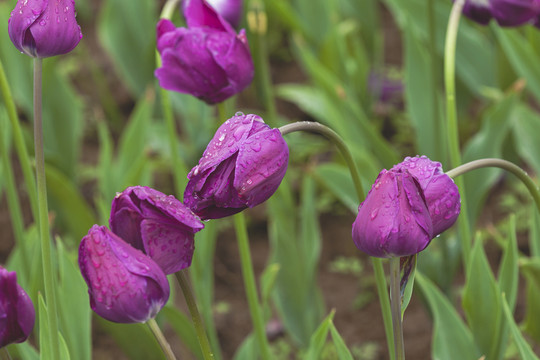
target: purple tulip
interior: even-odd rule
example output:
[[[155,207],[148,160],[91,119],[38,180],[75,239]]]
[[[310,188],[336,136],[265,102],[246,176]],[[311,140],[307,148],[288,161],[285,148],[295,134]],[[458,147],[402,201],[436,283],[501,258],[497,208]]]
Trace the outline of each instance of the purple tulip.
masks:
[[[120,323],[140,323],[145,322],[156,315],[166,303],[169,297],[169,286],[166,276],[159,266],[150,258],[124,241],[105,227],[94,225],[80,243],[79,252],[79,266],[82,274],[89,288],[90,304],[92,309],[100,316],[110,321]]]
[[[253,207],[265,201],[275,192],[282,180],[287,169],[289,152],[287,145],[278,129],[272,129],[257,115],[246,115],[239,113],[228,120],[219,128],[207,147],[198,165],[193,168],[188,175],[189,180],[184,195],[185,204],[203,219],[213,219],[225,217],[239,212],[248,207]]]
[[[399,171],[405,169],[416,178],[423,192],[423,195],[433,222],[433,232],[435,236],[443,232],[454,224],[460,212],[461,202],[458,187],[450,177],[443,172],[441,163],[432,161],[425,156],[408,157],[401,163],[394,166],[390,171]]]
[[[74,49],[82,38],[81,27],[77,24],[75,10],[75,4],[73,0],[19,0],[8,21],[8,32],[11,40],[17,49],[26,54],[32,57],[44,58],[67,53]]]
[[[157,25],[157,47],[162,59],[162,66],[154,71],[162,88],[192,95],[210,104],[218,103],[240,92],[250,84],[254,75],[254,67],[244,29],[238,35],[230,24],[226,21],[210,6],[203,0],[184,0],[184,13],[188,28],[176,28],[170,20],[162,19]]]
[[[463,14],[475,21],[483,25],[487,25],[492,18],[496,20],[499,25],[505,27],[510,27],[519,26],[528,23],[533,23],[540,14],[540,0],[466,0],[463,9]]]
[[[400,257],[413,255],[423,250],[433,238],[453,225],[460,213],[460,199],[458,189],[451,178],[442,172],[441,163],[430,161],[426,156],[407,158],[401,163],[396,165],[389,171],[382,170],[363,203],[359,207],[359,212],[353,225],[352,236],[357,247],[371,256],[380,257]]]
[[[15,272],[9,272],[0,266],[0,348],[12,343],[19,343],[25,341],[30,334],[34,326],[35,320],[35,311],[32,303],[26,292],[17,284],[17,277]]]
[[[216,11],[220,15],[234,27],[237,28],[240,22],[242,16],[243,4],[243,0],[206,0]]]
[[[134,247],[142,251],[153,259],[167,275],[173,273],[190,266],[194,250],[194,234],[204,228],[198,217],[187,207],[173,196],[169,196],[148,187],[136,186],[128,188],[116,196],[112,203],[111,215],[109,221],[111,230]]]

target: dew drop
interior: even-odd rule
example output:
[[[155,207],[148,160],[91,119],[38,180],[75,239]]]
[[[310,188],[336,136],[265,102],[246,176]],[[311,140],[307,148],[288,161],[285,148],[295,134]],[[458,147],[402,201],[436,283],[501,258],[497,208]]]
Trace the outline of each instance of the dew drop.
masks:
[[[370,215],[370,219],[373,220],[377,217],[379,209],[378,208],[373,210],[372,211]]]
[[[238,117],[244,116],[244,113],[240,111],[239,111],[235,113],[235,116]]]
[[[225,134],[223,133],[219,138],[218,140],[221,142],[225,139]]]

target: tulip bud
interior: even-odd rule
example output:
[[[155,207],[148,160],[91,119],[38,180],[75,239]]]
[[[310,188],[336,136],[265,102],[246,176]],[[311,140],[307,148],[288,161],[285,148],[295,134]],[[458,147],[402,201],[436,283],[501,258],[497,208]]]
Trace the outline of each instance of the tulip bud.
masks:
[[[398,171],[405,169],[416,178],[422,190],[433,224],[433,232],[435,236],[443,232],[454,224],[460,212],[461,202],[458,187],[451,178],[442,171],[442,166],[440,162],[431,161],[427,156],[408,157],[401,163],[394,166],[390,171]]]
[[[193,168],[188,175],[189,180],[184,195],[185,204],[203,219],[212,219],[225,217],[239,212],[248,207],[253,207],[265,201],[276,191],[284,176],[287,169],[289,152],[287,145],[278,129],[271,129],[258,115],[246,115],[238,113],[234,117],[228,120],[219,128],[207,147],[198,165]]]
[[[357,247],[371,256],[380,257],[400,257],[413,255],[423,250],[435,236],[441,233],[453,225],[460,213],[460,198],[457,186],[450,177],[442,172],[441,164],[433,161],[424,156],[412,158],[408,157],[401,163],[394,166],[390,171],[384,170],[380,173],[365,200],[359,207],[359,212],[353,226],[352,237]]]
[[[82,37],[81,30],[76,20],[75,7],[74,0],[19,0],[8,21],[8,32],[11,40],[17,49],[26,54],[32,57],[44,58],[67,53],[74,49],[77,45]]]
[[[184,13],[188,28],[176,28],[170,20],[162,19],[157,25],[157,47],[162,59],[162,66],[155,71],[155,75],[158,79],[161,87],[178,92],[190,94],[201,99],[209,104],[221,102],[240,92],[250,84],[254,76],[254,67],[244,29],[238,35],[230,24],[226,21],[210,6],[203,0],[184,0]]]
[[[240,22],[242,14],[243,6],[243,0],[206,0],[215,10],[221,16],[235,28],[237,28]]]
[[[91,308],[100,316],[110,321],[120,323],[140,323],[145,322],[156,315],[166,303],[169,297],[169,286],[166,276],[158,265],[151,259],[140,251],[132,247],[104,226],[94,225],[80,243],[79,252],[79,267],[89,289],[90,303]]]
[[[25,341],[30,334],[34,326],[35,320],[35,311],[32,303],[26,292],[17,284],[17,277],[15,272],[9,272],[0,266],[0,348],[12,343],[19,343]]]
[[[128,188],[116,196],[112,203],[111,215],[109,221],[111,230],[134,247],[142,251],[153,259],[167,275],[173,273],[190,266],[194,250],[194,234],[204,228],[198,217],[187,207],[173,196],[169,196],[148,187],[136,186]]]

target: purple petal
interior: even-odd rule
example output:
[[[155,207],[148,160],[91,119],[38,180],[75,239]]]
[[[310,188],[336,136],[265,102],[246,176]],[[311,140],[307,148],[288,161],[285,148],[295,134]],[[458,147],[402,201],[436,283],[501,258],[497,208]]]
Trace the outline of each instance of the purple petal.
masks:
[[[206,27],[233,34],[235,34],[235,32],[231,25],[226,21],[204,0],[183,0],[183,10],[186,21],[189,28],[202,27]]]
[[[240,22],[242,14],[243,4],[243,0],[210,0],[206,1],[215,9],[218,14],[219,14],[228,22],[234,27],[237,28]]]
[[[466,0],[462,12],[469,18],[483,25],[487,25],[492,17],[491,5],[489,0]]]
[[[532,20],[540,14],[540,2],[537,0],[491,0],[491,8],[492,14],[496,21],[502,26],[509,27],[522,25]]]
[[[287,169],[289,154],[288,146],[287,145],[278,129],[269,129],[249,137],[242,145],[240,149],[237,161],[234,182],[234,186],[237,190],[240,197],[249,207],[253,207],[265,201],[276,191],[285,175]]]
[[[141,230],[146,252],[161,268],[167,274],[171,274],[181,270],[190,266],[194,250],[194,233],[183,229],[151,219],[144,219],[141,224]]]

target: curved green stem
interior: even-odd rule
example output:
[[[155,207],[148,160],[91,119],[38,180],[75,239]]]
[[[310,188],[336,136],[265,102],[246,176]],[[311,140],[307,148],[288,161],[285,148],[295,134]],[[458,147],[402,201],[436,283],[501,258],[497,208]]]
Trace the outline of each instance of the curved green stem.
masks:
[[[187,304],[189,310],[191,315],[194,326],[199,342],[203,356],[205,360],[210,360],[214,358],[212,352],[207,336],[204,326],[203,320],[198,310],[197,305],[190,287],[187,277],[184,272],[186,270],[182,270],[175,273],[176,278],[180,286]]]
[[[15,149],[20,163],[29,198],[33,217],[36,222],[39,217],[38,214],[37,198],[36,185],[30,159],[26,148],[15,105],[4,70],[3,65],[0,58],[0,87],[10,122]]]
[[[334,131],[330,128],[317,122],[302,121],[304,122],[297,122],[285,125],[279,128],[282,135],[297,131],[304,131],[315,132],[325,136],[335,144],[338,148],[345,160],[349,169],[359,201],[364,200],[364,193],[361,180],[358,174],[358,170],[350,151],[341,137]]]
[[[455,87],[455,59],[457,36],[460,18],[465,0],[456,0],[453,5],[448,24],[446,35],[444,62],[444,73],[446,97],[447,130],[449,143],[450,163],[452,167],[458,167],[461,163],[461,157],[459,141]],[[471,234],[467,206],[465,189],[462,179],[457,179],[456,184],[460,190],[461,201],[464,205],[461,210],[461,215],[458,224],[459,237],[461,241],[463,262],[467,272],[469,255],[471,251]]]
[[[169,360],[176,360],[176,358],[170,346],[154,318],[151,318],[151,319],[147,321],[147,324],[150,329],[154,335],[160,346],[161,347],[166,359]]]
[[[242,271],[247,298],[255,333],[256,339],[258,343],[262,359],[267,360],[271,360],[270,350],[265,330],[265,325],[259,300],[257,293],[257,288],[252,263],[246,226],[244,214],[243,213],[239,213],[234,216],[234,225],[239,249]]]
[[[400,277],[400,257],[393,257],[389,259],[390,265],[390,298],[392,313],[392,317],[394,340],[394,351],[396,360],[405,360],[403,333],[401,311]]]
[[[459,166],[451,170],[446,172],[447,175],[454,178],[473,170],[488,167],[497,167],[505,170],[513,174],[523,182],[533,198],[540,214],[540,191],[538,187],[525,171],[516,165],[506,160],[494,158],[487,158],[473,161]]]
[[[179,5],[181,1],[182,0],[168,0],[164,5],[162,9],[162,11],[160,15],[160,19],[171,19],[173,14],[173,13]]]
[[[53,256],[51,247],[48,212],[47,192],[45,171],[42,114],[42,58],[34,58],[34,136],[36,168],[37,195],[38,199],[39,229],[41,244],[45,298],[48,310],[47,313],[48,329],[52,359],[60,359],[57,310],[55,291],[55,277],[52,264],[52,260]]]
[[[351,153],[345,143],[337,133],[328,127],[317,122],[298,122],[285,125],[279,128],[280,132],[284,135],[296,131],[306,131],[315,132],[325,136],[337,146],[345,160],[349,169],[358,198],[359,202],[363,201],[365,196],[360,178],[358,174],[358,170]],[[377,291],[382,313],[388,348],[391,360],[394,360],[392,322],[391,309],[387,294],[387,285],[381,258],[370,257],[376,281]]]

